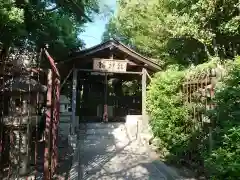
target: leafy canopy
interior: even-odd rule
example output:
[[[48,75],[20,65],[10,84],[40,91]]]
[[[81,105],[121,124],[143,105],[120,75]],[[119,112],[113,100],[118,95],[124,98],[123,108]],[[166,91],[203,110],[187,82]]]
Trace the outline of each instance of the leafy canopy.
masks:
[[[211,55],[218,56],[224,58],[231,58],[240,53],[240,44],[239,37],[240,31],[239,0],[227,0],[223,1],[217,0],[158,0],[141,1],[135,0],[130,1],[124,0],[119,0],[117,12],[106,28],[105,37],[106,35],[123,37],[135,45],[138,51],[153,58],[159,58],[163,59],[168,63],[179,63],[184,65],[193,64],[191,63],[198,64],[203,62]]]
[[[81,0],[76,1],[70,0],[49,0],[45,1],[37,0],[9,0],[11,1],[0,0],[0,26],[1,30],[0,41],[5,49],[11,46],[20,46],[27,42],[31,42],[37,47],[39,47],[46,43],[50,45],[50,50],[55,57],[61,59],[69,51],[75,48],[78,48],[84,45],[82,41],[78,37],[79,33],[83,30],[83,24],[90,20],[92,14],[98,12],[98,0],[83,1]]]

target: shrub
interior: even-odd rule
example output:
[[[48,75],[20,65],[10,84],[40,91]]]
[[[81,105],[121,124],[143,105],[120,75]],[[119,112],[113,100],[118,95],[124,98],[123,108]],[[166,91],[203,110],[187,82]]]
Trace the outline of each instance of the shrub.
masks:
[[[182,85],[186,78],[193,78],[201,76],[205,73],[204,72],[217,65],[216,60],[207,63],[194,68],[190,68],[184,71],[179,71],[178,68],[170,68],[164,72],[157,73],[150,84],[147,96],[147,105],[149,114],[151,118],[150,124],[152,128],[154,135],[160,139],[161,139],[162,144],[159,145],[167,149],[174,160],[179,162],[181,158],[187,158],[189,155],[191,159],[196,160],[196,165],[191,162],[191,166],[200,168],[199,165],[204,165],[205,170],[209,173],[209,179],[215,180],[222,179],[231,180],[240,179],[240,94],[240,58],[236,58],[235,61],[228,62],[223,72],[225,76],[218,79],[214,101],[215,107],[212,111],[205,111],[211,120],[213,142],[212,151],[209,151],[209,132],[202,127],[194,128],[195,123],[192,119],[191,114],[192,113],[191,108],[192,104],[185,105],[183,102],[183,95],[181,92]]]
[[[213,111],[209,112],[210,116],[214,122],[216,127],[213,132],[214,141],[215,143],[213,151],[204,158],[206,158],[205,163],[206,167],[209,171],[210,175],[212,179],[240,179],[240,118],[240,79],[240,58],[236,58],[236,60],[228,65],[227,72],[226,76],[223,78],[222,82],[218,83],[215,99],[216,108]]]
[[[188,128],[192,122],[190,121],[189,116],[188,108],[183,104],[181,90],[182,85],[184,78],[184,71],[179,71],[175,68],[171,68],[164,72],[157,73],[153,79],[149,87],[147,97],[147,101],[148,113],[150,114],[151,118],[150,124],[152,128],[153,132],[156,137],[160,138],[163,143],[164,148],[168,149],[172,155],[176,155],[180,151],[187,148],[188,144],[189,136],[191,133],[191,128]]]

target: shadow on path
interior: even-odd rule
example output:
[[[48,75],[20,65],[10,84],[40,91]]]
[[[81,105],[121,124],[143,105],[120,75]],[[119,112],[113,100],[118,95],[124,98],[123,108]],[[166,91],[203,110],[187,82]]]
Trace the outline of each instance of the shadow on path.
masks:
[[[175,170],[156,160],[156,156],[150,155],[153,153],[137,139],[127,133],[126,126],[123,122],[122,124],[117,125],[113,128],[104,128],[90,129],[90,133],[83,134],[80,138],[79,147],[80,158],[79,161],[80,175],[80,179],[85,180],[101,180],[105,179],[109,180],[120,179],[124,180],[127,179],[133,180],[137,179],[146,180],[150,179],[153,180],[159,180],[163,179],[167,180],[184,179],[189,179],[187,178],[182,178],[177,174]],[[89,129],[87,126],[86,133]]]

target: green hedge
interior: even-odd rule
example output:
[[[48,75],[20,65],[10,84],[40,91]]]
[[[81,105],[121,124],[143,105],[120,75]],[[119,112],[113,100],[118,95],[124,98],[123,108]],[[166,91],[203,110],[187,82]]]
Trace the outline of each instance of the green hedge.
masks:
[[[151,125],[154,135],[160,139],[162,143],[159,148],[166,148],[169,152],[169,157],[176,162],[181,162],[181,159],[185,159],[192,156],[189,158],[196,161],[191,164],[195,169],[200,169],[200,166],[204,167],[209,176],[209,179],[217,180],[226,179],[240,179],[240,95],[240,58],[237,58],[236,61],[228,63],[226,74],[222,80],[217,85],[216,95],[214,100],[216,105],[215,109],[206,113],[212,120],[214,125],[213,132],[213,148],[211,152],[209,152],[209,143],[208,138],[210,134],[202,128],[194,129],[194,122],[191,116],[191,109],[183,103],[183,96],[181,92],[182,85],[185,80],[185,78],[200,72],[199,69],[203,72],[205,68],[211,67],[212,62],[196,68],[192,68],[184,71],[180,71],[177,69],[169,69],[164,72],[157,73],[150,84],[147,96],[147,102],[148,112],[151,117],[150,125]]]
[[[229,65],[227,69],[228,72],[221,82],[218,83],[215,100],[214,100],[217,106],[213,111],[209,112],[210,117],[214,120],[216,127],[214,130],[213,135],[215,144],[212,152],[205,157],[205,166],[209,171],[212,179],[220,179],[233,180],[240,179],[240,58],[236,58],[236,60]]]
[[[147,101],[148,113],[150,114],[151,118],[150,124],[152,128],[154,135],[162,140],[164,148],[168,149],[172,155],[176,155],[181,147],[181,150],[186,148],[188,144],[189,135],[192,133],[191,128],[187,129],[192,123],[189,118],[189,112],[188,108],[183,105],[181,90],[182,84],[184,80],[184,71],[179,71],[175,69],[170,69],[164,72],[157,73],[150,84],[147,96]]]

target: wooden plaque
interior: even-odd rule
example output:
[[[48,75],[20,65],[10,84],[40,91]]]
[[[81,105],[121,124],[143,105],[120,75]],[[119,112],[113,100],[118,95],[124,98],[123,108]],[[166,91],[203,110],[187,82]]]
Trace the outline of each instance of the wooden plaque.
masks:
[[[126,72],[127,66],[127,61],[123,60],[106,59],[94,59],[93,64],[93,70],[103,71],[110,72]]]

